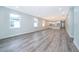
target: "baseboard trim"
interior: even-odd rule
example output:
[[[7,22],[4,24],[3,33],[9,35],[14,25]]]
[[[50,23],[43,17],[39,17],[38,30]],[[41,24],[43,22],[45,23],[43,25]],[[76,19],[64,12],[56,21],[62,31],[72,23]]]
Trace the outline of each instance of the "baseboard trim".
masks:
[[[70,38],[70,40],[68,41],[73,42],[74,41],[74,37],[66,30],[67,33]]]
[[[73,36],[67,31],[67,33],[69,36],[71,40],[70,41],[74,43],[74,44],[78,50],[79,52],[79,47],[78,46],[74,40],[75,40]]]
[[[74,38],[67,30],[66,31],[70,38]]]
[[[42,31],[49,29],[50,28],[44,28],[46,29],[42,29],[31,32],[20,34],[14,35],[9,37],[3,38],[0,39],[0,40],[5,39],[16,37],[22,35],[23,35],[27,34],[25,35],[30,34]]]
[[[79,48],[75,41],[73,41],[73,42],[78,50],[79,52]],[[75,40],[75,39],[74,38],[74,40]]]

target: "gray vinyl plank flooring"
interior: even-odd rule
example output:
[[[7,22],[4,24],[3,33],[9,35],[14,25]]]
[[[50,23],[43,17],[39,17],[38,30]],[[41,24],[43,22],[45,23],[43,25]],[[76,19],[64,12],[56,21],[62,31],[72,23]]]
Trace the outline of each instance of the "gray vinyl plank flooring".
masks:
[[[57,30],[55,29],[46,29],[46,30],[35,32],[33,33],[20,35],[13,37],[0,40],[0,52],[78,52],[78,50],[74,44],[71,40],[70,38],[64,29]]]

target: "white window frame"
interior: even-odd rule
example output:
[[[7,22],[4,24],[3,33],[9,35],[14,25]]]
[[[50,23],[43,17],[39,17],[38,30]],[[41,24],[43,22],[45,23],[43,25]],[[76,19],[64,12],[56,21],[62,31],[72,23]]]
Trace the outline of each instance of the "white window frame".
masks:
[[[21,19],[20,15],[14,14],[10,14],[10,28],[13,28],[11,29],[16,28],[20,28],[20,19]]]
[[[34,22],[33,26],[36,27],[38,27],[38,19],[36,18],[34,18]]]

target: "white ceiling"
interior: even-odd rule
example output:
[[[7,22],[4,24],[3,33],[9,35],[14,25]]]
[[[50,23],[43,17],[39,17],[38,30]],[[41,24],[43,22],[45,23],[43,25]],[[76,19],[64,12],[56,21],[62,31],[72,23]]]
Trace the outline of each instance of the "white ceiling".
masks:
[[[24,13],[26,13],[33,16],[40,17],[45,19],[50,19],[50,20],[53,20],[53,19],[59,19],[59,18],[62,18],[61,16],[66,16],[70,7],[67,7],[67,6],[7,6],[8,8],[14,9],[14,10],[17,10]],[[59,17],[60,16],[60,17]],[[57,18],[58,17],[58,18]]]

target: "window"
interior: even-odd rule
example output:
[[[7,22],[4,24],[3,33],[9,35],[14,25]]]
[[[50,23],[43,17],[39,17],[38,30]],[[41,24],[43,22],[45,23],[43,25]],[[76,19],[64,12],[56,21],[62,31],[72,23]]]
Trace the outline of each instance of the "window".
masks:
[[[21,19],[19,15],[14,14],[10,14],[10,28],[20,28],[20,19]]]
[[[34,27],[38,27],[38,19],[36,18],[34,18]]]

